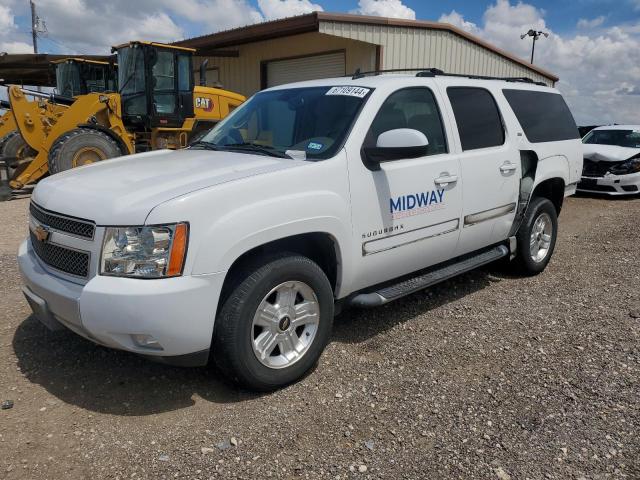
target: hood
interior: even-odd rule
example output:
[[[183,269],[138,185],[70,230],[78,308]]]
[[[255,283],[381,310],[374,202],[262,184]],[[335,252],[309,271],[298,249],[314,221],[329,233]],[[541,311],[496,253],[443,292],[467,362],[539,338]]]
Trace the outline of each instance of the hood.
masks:
[[[619,162],[627,160],[639,154],[640,154],[640,149],[619,146],[592,144],[583,144],[583,152],[584,158],[590,160],[598,162]]]
[[[117,158],[57,174],[42,180],[35,189],[32,196],[34,202],[48,210],[95,221],[97,225],[142,225],[150,211],[159,204],[176,197],[201,189],[256,175],[303,165],[307,162],[251,154],[202,150],[182,150],[178,151],[162,150]]]

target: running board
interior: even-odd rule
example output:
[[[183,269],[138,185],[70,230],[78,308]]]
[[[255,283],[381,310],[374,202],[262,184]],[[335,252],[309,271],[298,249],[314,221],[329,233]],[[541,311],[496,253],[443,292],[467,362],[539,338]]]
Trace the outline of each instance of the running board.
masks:
[[[403,280],[398,283],[386,286],[376,291],[368,293],[362,293],[357,295],[351,299],[350,305],[363,308],[374,307],[379,306],[439,283],[466,272],[508,256],[510,252],[508,247],[504,245],[500,245],[463,259],[455,263],[444,266],[412,278]]]

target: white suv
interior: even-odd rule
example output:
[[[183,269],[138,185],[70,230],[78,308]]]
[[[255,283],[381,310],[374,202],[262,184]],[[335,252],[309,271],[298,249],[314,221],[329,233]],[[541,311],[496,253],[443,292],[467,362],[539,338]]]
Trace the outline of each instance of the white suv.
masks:
[[[21,245],[18,258],[26,297],[38,317],[51,328],[64,326],[98,344],[134,352],[173,364],[202,365],[211,358],[228,377],[254,390],[273,389],[299,379],[319,358],[330,337],[334,314],[344,305],[367,307],[381,305],[471,269],[507,257],[524,274],[540,273],[550,260],[557,236],[557,218],[565,196],[574,194],[582,169],[581,143],[573,117],[558,91],[529,81],[468,78],[426,71],[413,75],[360,75],[280,86],[257,93],[197,143],[182,151],[155,151],[83,167],[47,178],[34,189],[30,211],[30,237]]]

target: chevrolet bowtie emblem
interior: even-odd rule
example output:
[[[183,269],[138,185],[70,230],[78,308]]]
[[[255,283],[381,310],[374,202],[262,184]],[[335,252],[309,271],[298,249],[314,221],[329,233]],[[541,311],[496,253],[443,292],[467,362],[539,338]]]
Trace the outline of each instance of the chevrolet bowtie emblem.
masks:
[[[50,230],[46,227],[41,225],[37,225],[33,230],[33,232],[39,242],[47,242],[49,238],[50,234]]]

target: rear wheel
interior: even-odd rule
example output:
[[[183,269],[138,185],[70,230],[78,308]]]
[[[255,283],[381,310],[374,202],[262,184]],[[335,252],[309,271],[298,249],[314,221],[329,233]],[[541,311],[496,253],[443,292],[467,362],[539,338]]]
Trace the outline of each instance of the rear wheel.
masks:
[[[30,147],[25,141],[20,133],[16,130],[11,132],[0,139],[0,157],[11,159],[9,162],[9,178],[12,179],[18,176],[28,165],[35,156],[37,152]]]
[[[54,143],[49,153],[48,159],[49,169],[50,173],[55,174],[81,166],[120,156],[122,153],[116,141],[104,132],[88,128],[79,128],[70,131],[60,136]]]
[[[531,200],[522,224],[517,234],[517,252],[514,265],[519,273],[526,275],[534,275],[543,271],[549,262],[554,250],[558,231],[557,212],[552,202],[546,198],[536,197]]]
[[[212,350],[216,364],[228,378],[252,390],[267,391],[284,386],[300,378],[317,362],[329,339],[333,320],[334,308],[332,288],[326,276],[319,266],[308,258],[293,254],[268,258],[237,273],[235,287],[224,302],[216,321]]]

